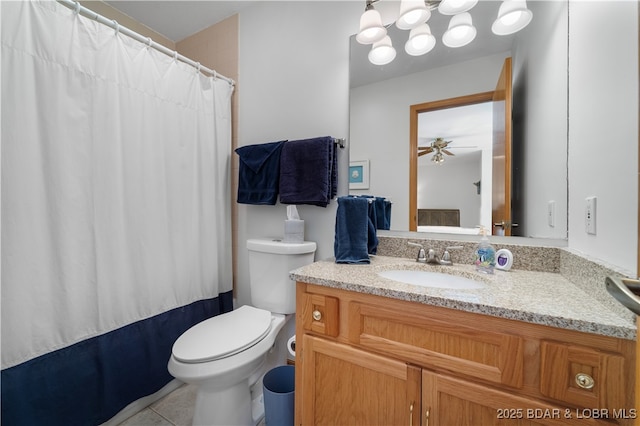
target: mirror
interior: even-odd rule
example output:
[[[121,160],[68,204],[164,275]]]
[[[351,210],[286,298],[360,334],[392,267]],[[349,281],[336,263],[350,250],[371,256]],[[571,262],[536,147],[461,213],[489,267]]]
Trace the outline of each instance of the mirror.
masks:
[[[469,45],[454,49],[442,45],[441,39],[450,19],[434,10],[428,23],[437,40],[436,47],[426,55],[413,57],[406,54],[403,47],[409,34],[390,24],[388,31],[398,55],[392,63],[382,66],[374,66],[366,59],[371,46],[361,45],[351,37],[350,70],[350,158],[352,162],[367,161],[369,171],[368,188],[349,190],[354,194],[367,194],[386,197],[392,201],[391,230],[408,231],[411,213],[409,207],[409,181],[421,175],[410,178],[410,106],[494,91],[505,58],[512,57],[513,108],[512,113],[512,187],[511,219],[520,225],[514,235],[559,239],[567,239],[567,129],[568,3],[563,1],[538,1],[526,3],[533,13],[533,20],[524,30],[509,36],[496,36],[490,30],[501,1],[480,1],[470,12],[479,35]],[[445,211],[472,208],[486,212],[487,192],[482,193],[482,178],[475,178],[455,172],[453,160],[440,165],[439,176],[417,181],[417,188],[433,187],[444,190],[445,183],[463,179],[470,192],[455,199],[451,194],[462,191],[449,188],[447,201],[427,204],[423,208]],[[397,16],[400,2],[384,1],[374,4],[386,23],[391,23]],[[475,131],[459,127],[438,136],[448,140],[463,140],[466,146],[480,145],[469,140],[470,135],[461,133]],[[419,146],[432,142],[435,134],[418,134]],[[484,160],[479,175],[490,175]],[[474,183],[479,181],[480,193],[476,195]],[[465,219],[465,228],[476,219]],[[475,224],[488,222],[486,216]],[[457,232],[443,227],[442,232]],[[467,124],[471,118],[461,118]],[[445,174],[449,164],[450,175]]]

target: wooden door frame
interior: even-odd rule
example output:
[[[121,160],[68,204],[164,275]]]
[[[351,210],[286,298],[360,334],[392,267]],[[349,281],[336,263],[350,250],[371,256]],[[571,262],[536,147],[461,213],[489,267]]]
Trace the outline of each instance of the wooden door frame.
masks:
[[[410,148],[409,181],[409,231],[417,231],[417,197],[418,131],[418,115],[421,113],[488,102],[493,101],[494,91],[490,91],[446,99],[417,104],[410,106]]]

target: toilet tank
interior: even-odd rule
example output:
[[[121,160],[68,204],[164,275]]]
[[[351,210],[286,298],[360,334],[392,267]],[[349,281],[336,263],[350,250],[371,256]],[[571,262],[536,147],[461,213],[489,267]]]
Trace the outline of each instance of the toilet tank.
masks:
[[[246,244],[249,251],[249,269],[251,296],[251,305],[258,308],[266,309],[273,313],[290,314],[295,312],[295,282],[289,278],[289,272],[293,270],[313,262],[316,249],[316,242],[286,243],[278,239],[249,239]]]

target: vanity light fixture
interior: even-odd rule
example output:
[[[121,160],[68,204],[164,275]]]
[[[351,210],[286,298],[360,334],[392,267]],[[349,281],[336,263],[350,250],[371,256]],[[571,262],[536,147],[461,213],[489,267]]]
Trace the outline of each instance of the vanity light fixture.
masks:
[[[478,0],[442,0],[438,6],[438,10],[441,14],[446,15],[456,15],[460,13],[466,12],[472,9],[478,2]]]
[[[373,2],[379,0],[367,0],[365,11],[360,19],[360,24],[358,34],[355,36],[357,41],[362,44],[372,44],[381,40],[386,36],[387,32],[386,28],[382,25],[382,19],[380,13],[373,8]]]
[[[396,51],[393,47],[389,36],[385,36],[382,40],[374,43],[371,50],[368,55],[369,60],[372,64],[377,65],[385,65],[391,62],[396,56]]]
[[[396,26],[400,29],[405,30],[411,30],[424,23],[431,17],[431,11],[428,9],[424,0],[402,0],[400,4],[400,9],[399,16],[396,22]]]
[[[476,28],[472,25],[472,16],[467,12],[463,12],[452,17],[449,24],[448,29],[443,36],[443,42],[446,46],[454,48],[465,46],[475,39],[477,32]]]
[[[528,25],[532,18],[532,12],[526,7],[526,0],[505,0],[499,8],[498,17],[492,26],[492,32],[498,35],[508,35],[516,32]]]
[[[411,30],[409,38],[405,45],[405,51],[410,55],[415,56],[419,56],[427,53],[434,48],[436,41],[435,37],[432,34],[429,25],[425,23]]]
[[[443,36],[443,44],[451,48],[456,48],[464,46],[472,42],[478,33],[473,25],[470,11],[480,0],[401,0],[399,15],[395,23],[399,29],[410,30],[409,38],[405,45],[405,50],[408,55],[417,56],[426,54],[435,47],[436,41],[427,22],[431,16],[431,11],[437,8],[442,15],[453,15],[451,19],[447,30]],[[355,39],[362,44],[372,44],[372,49],[368,56],[370,62],[376,65],[384,65],[390,63],[397,56],[391,40],[387,35],[387,26],[383,25],[380,13],[374,9],[372,4],[382,0],[366,0],[365,10],[360,19],[359,31]],[[526,0],[503,0],[498,12],[498,16],[492,27],[492,31],[497,35],[506,35],[515,33],[528,25],[532,18],[532,12],[526,7]]]

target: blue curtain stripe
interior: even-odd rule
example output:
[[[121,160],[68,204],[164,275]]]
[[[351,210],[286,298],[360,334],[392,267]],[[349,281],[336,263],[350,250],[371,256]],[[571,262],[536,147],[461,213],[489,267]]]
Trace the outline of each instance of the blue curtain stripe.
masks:
[[[133,401],[157,391],[173,379],[167,370],[167,363],[170,357],[172,345],[179,336],[190,327],[206,319],[232,310],[232,290],[212,299],[202,300],[128,325],[105,334],[79,342],[70,346],[38,357],[1,371],[1,424],[6,425],[44,426],[97,425],[108,420]]]

